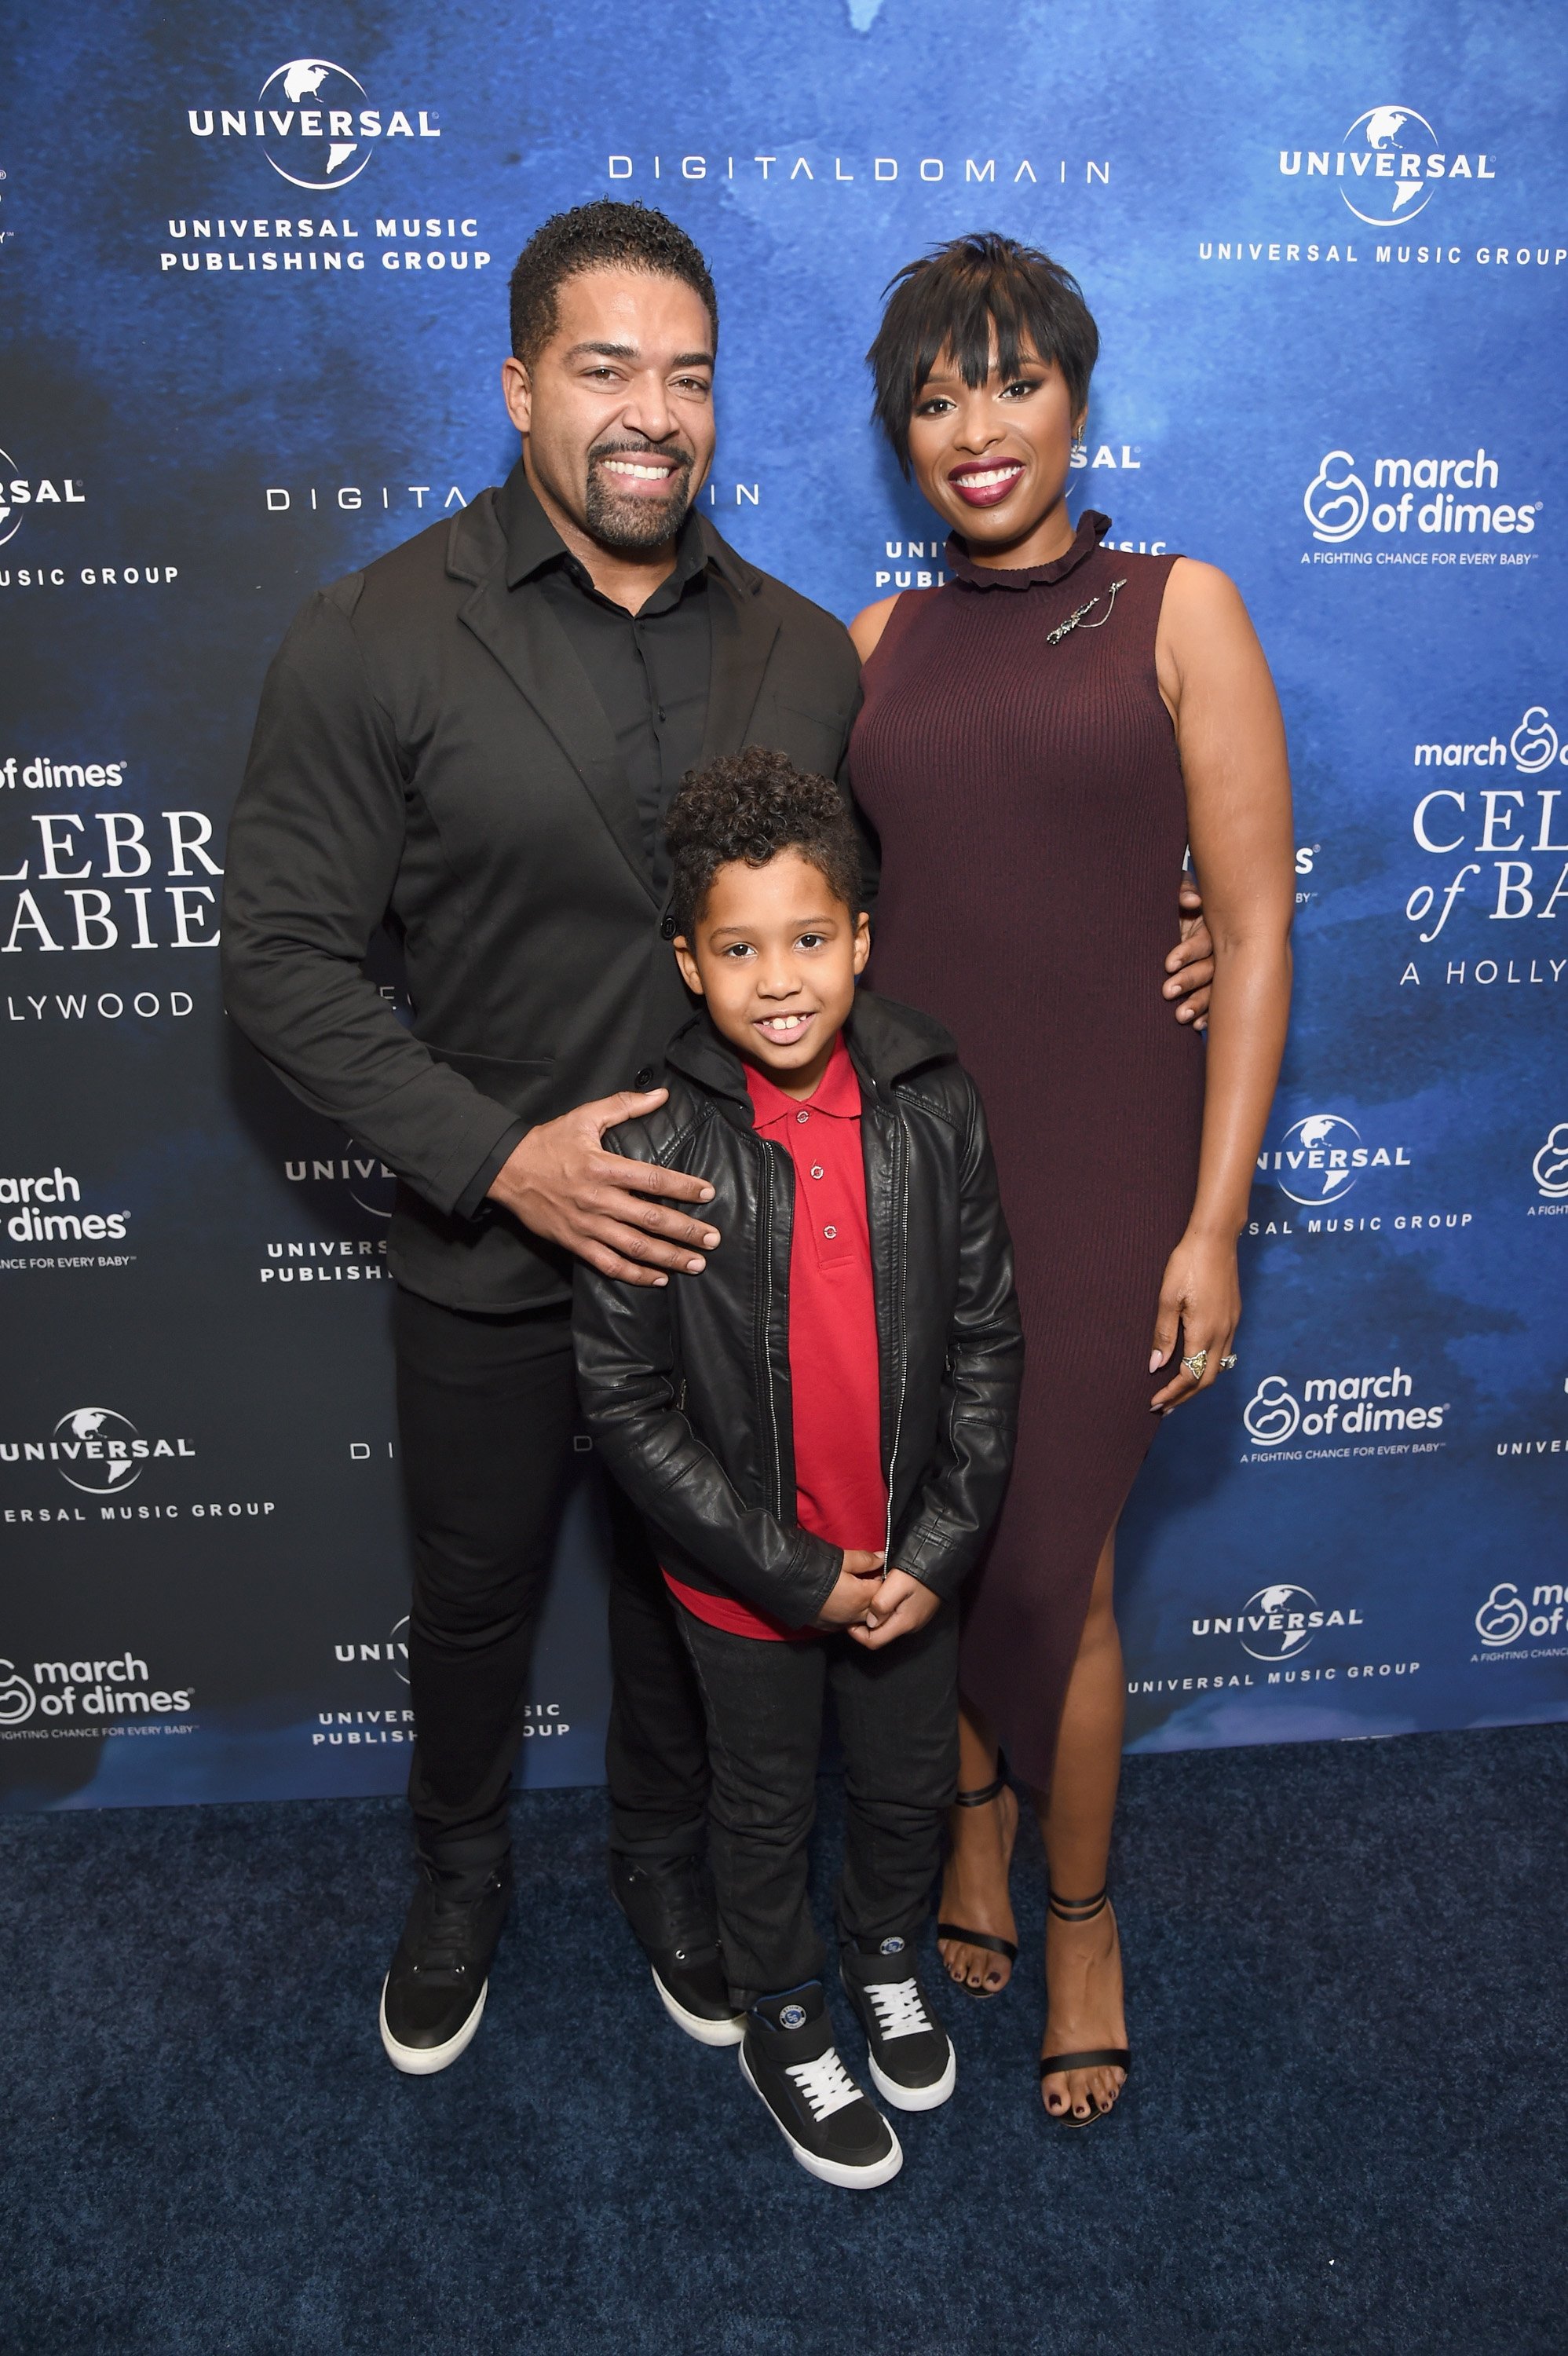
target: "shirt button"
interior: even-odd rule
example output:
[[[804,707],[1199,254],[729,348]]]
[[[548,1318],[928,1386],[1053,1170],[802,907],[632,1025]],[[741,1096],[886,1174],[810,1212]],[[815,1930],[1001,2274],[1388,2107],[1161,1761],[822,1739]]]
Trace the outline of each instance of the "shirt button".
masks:
[[[798,1112],[796,1118],[798,1123],[804,1123],[807,1121],[809,1118],[808,1112],[803,1109]]]
[[[823,1165],[812,1165],[809,1174],[813,1180],[819,1180],[825,1175]]]
[[[826,1238],[835,1240],[837,1234],[836,1226],[830,1225],[825,1226],[823,1232]]]

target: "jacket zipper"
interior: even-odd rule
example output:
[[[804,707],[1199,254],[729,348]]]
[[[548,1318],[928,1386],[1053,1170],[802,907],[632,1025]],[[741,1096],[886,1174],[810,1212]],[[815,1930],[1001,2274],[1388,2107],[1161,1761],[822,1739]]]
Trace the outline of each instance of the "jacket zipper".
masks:
[[[893,1434],[887,1475],[887,1512],[884,1539],[884,1569],[894,1567],[890,1561],[897,1459],[906,1385],[906,1354],[904,1346],[902,1306],[907,1255],[908,1210],[907,1172],[904,1166],[907,1151],[907,1138],[901,1110],[895,1106],[897,1145],[894,1158],[900,1195],[900,1244],[898,1275],[898,1296],[894,1310],[898,1366],[898,1391]]]
[[[763,1277],[763,1314],[760,1342],[773,1454],[773,1509],[779,1520],[794,1519],[793,1510],[786,1518],[782,1495],[782,1461],[770,1344],[773,1295],[771,1258],[772,1246],[773,1161],[772,1145],[766,1141],[757,1141],[763,1161],[765,1182],[763,1192],[758,1244]]]

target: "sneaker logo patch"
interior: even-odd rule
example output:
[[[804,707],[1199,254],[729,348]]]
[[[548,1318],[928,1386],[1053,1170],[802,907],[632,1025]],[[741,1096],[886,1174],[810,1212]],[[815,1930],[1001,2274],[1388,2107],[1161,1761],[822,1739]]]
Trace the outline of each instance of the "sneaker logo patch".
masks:
[[[905,1941],[901,1936],[891,1936],[881,1941],[879,1952],[886,1956],[904,1952]]]
[[[796,2003],[783,2008],[779,2017],[779,2022],[782,2029],[788,2030],[797,2029],[805,2025],[807,2018],[805,2008]]]

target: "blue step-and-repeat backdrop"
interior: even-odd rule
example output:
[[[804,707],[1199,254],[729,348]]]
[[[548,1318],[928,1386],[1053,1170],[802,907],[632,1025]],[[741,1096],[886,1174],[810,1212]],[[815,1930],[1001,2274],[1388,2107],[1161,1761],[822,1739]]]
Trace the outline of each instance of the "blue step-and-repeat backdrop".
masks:
[[[719,461],[704,499],[741,551],[846,618],[880,593],[940,577],[939,534],[871,436],[862,356],[893,270],[940,237],[991,225],[1042,243],[1081,276],[1104,348],[1072,502],[1109,509],[1118,546],[1190,552],[1232,572],[1257,620],[1285,701],[1298,799],[1297,1019],[1243,1242],[1247,1305],[1238,1375],[1166,1426],[1126,1520],[1121,1581],[1134,1748],[1288,1741],[1568,1717],[1568,571],[1561,420],[1568,220],[1563,17],[1552,5],[1416,5],[1033,4],[976,30],[933,0],[610,7],[596,0],[302,7],[22,0],[9,24],[0,227],[7,361],[0,401],[0,1022],[5,1044],[0,1230],[7,1344],[0,1421],[0,1784],[17,1809],[395,1790],[411,1736],[402,1647],[407,1587],[388,1343],[387,1170],[284,1096],[224,1019],[215,951],[225,830],[264,665],[302,597],[499,481],[515,452],[497,394],[510,261],[550,210],[608,193],[667,208],[709,254],[723,302]],[[536,1783],[597,1779],[606,1703],[600,1509],[585,1454],[538,1659],[524,1770]]]

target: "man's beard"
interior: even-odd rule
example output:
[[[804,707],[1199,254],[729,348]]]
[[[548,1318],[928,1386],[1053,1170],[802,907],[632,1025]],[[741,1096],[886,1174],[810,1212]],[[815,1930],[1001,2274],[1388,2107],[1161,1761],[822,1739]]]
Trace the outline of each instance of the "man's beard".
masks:
[[[584,519],[588,531],[597,542],[613,551],[635,552],[654,548],[676,537],[689,509],[693,455],[684,450],[657,450],[624,444],[599,444],[588,454]],[[673,456],[677,463],[665,496],[656,498],[618,491],[600,462],[614,455],[645,462],[655,457]]]

